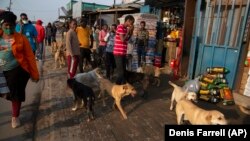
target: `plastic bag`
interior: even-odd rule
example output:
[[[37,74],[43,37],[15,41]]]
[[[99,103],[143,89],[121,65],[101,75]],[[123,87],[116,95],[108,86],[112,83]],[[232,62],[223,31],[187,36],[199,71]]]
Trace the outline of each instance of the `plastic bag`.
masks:
[[[183,87],[183,89],[186,89],[184,90],[188,89],[189,92],[193,92],[198,93],[200,88],[200,82],[199,81],[200,77],[198,77],[193,80],[188,80]]]

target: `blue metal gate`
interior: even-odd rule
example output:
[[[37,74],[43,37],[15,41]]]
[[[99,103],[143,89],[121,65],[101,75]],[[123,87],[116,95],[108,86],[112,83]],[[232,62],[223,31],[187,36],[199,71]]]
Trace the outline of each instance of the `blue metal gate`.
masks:
[[[242,48],[244,42],[243,38],[244,32],[246,25],[247,18],[250,12],[249,11],[250,0],[197,0],[194,29],[192,40],[192,44],[190,57],[188,74],[190,79],[205,72],[207,67],[225,67],[230,70],[230,73],[226,75],[230,87],[233,88],[236,77],[236,73]]]

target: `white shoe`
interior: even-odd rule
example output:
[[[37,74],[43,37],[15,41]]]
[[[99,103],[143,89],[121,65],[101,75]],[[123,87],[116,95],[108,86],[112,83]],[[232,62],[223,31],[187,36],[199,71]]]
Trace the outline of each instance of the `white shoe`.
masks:
[[[16,128],[20,126],[20,124],[21,126],[20,121],[18,117],[12,117],[12,128]]]

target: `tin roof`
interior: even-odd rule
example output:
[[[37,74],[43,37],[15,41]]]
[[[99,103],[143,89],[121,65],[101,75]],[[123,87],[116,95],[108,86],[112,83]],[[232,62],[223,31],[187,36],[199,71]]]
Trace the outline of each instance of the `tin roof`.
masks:
[[[153,7],[160,7],[158,8],[173,6],[180,5],[181,3],[181,5],[186,1],[184,0],[145,0],[145,5],[149,5]]]

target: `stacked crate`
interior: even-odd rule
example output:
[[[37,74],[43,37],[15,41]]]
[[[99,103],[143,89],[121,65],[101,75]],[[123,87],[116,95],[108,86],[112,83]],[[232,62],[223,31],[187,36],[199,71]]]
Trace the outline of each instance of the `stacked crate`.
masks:
[[[228,87],[228,83],[225,76],[228,72],[229,74],[229,70],[223,67],[213,67],[211,68],[207,68],[207,72],[203,75],[201,76],[200,80],[201,88],[199,91],[199,98],[203,100],[208,101],[212,103],[217,103],[221,101],[222,100],[224,105],[230,105],[234,104],[234,101],[232,96],[232,92],[230,88]]]
[[[144,13],[138,13],[134,14],[129,14],[131,15],[133,16],[135,20],[134,25],[134,29],[133,34],[131,38],[136,39],[140,26],[140,22],[145,20],[146,26],[145,28],[148,30],[149,34],[148,46],[146,51],[145,54],[146,62],[144,62],[148,65],[152,65],[154,64],[156,47],[156,41],[157,43],[156,36],[156,30],[158,18],[156,15]],[[132,55],[132,67],[131,67],[133,71],[136,71],[138,66],[138,58],[136,50],[136,46],[134,46],[134,49]],[[120,18],[119,19],[120,23],[124,23],[125,19],[125,18],[128,14],[127,14],[125,15],[124,15]],[[157,57],[159,58],[159,54]]]

